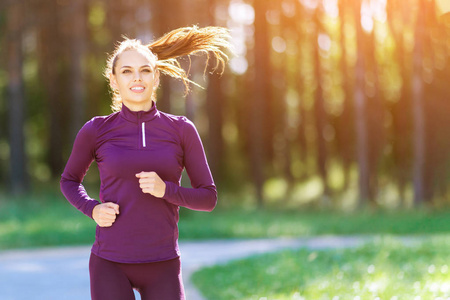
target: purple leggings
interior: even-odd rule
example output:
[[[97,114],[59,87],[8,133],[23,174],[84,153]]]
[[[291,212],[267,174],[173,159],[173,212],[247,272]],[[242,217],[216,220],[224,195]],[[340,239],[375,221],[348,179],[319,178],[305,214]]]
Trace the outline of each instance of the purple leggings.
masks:
[[[117,263],[103,259],[91,253],[89,265],[90,276],[91,300],[135,300],[133,288],[139,292],[142,300],[185,300],[181,274],[181,263],[179,257],[171,260],[151,263],[133,264]]]

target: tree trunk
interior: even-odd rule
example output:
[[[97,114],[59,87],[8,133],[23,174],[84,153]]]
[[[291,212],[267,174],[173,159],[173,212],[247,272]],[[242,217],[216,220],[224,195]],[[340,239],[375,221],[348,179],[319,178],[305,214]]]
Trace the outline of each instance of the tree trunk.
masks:
[[[180,3],[173,0],[168,0],[164,1],[152,1],[153,8],[156,13],[153,18],[153,25],[155,36],[155,40],[166,33],[181,26],[187,26],[184,22],[185,17],[181,11],[180,7]],[[173,79],[165,75],[160,75],[160,92],[158,100],[158,108],[162,111],[169,113],[172,113],[172,90],[175,85],[173,83]],[[190,100],[186,99],[186,104]],[[185,107],[188,111],[189,107]]]
[[[216,73],[209,73],[208,78],[208,84],[206,92],[206,106],[209,125],[207,149],[208,151],[208,160],[213,174],[216,181],[220,182],[224,174],[223,169],[225,165],[224,160],[224,142],[222,134],[224,114],[228,112],[225,108],[225,99],[223,91],[221,87],[221,80],[225,79]],[[208,25],[212,26],[216,25],[214,14],[217,0],[209,0],[207,5]],[[211,61],[209,65],[214,66],[215,61]]]
[[[160,83],[159,92],[157,100],[158,109],[164,112],[168,113],[172,113],[171,96],[172,87],[171,86],[171,78],[160,73]],[[165,19],[166,13],[163,13],[166,6],[162,1],[153,1],[154,11],[160,11],[160,13],[155,15],[153,19],[154,21],[153,28],[154,26],[155,38],[156,39],[163,35],[167,30],[170,26],[168,23],[168,19]]]
[[[377,44],[375,36],[375,27],[368,37],[367,46],[369,44],[367,56],[367,66],[366,70],[370,72],[370,78],[368,83],[370,86],[368,89],[366,113],[368,126],[369,164],[369,179],[370,183],[369,198],[370,203],[373,207],[377,206],[376,200],[378,192],[378,166],[385,142],[384,121],[385,117],[384,114],[383,99],[380,91],[378,63],[376,57],[376,50]]]
[[[208,154],[209,158],[208,160],[210,164],[212,172],[219,181],[222,173],[224,149],[224,145],[222,133],[223,123],[224,102],[224,98],[221,86],[219,75],[215,74],[209,74],[208,87],[206,93],[206,105],[209,124],[208,147]]]
[[[355,24],[357,33],[357,57],[355,69],[355,87],[354,91],[355,113],[356,139],[356,148],[358,167],[358,177],[359,196],[358,205],[361,207],[366,205],[370,193],[369,174],[369,164],[368,133],[366,119],[366,98],[364,90],[365,82],[365,71],[364,48],[364,33],[361,24],[361,9],[362,1],[355,1],[354,8]]]
[[[297,134],[300,150],[300,159],[302,163],[303,168],[301,174],[302,179],[308,177],[308,168],[306,167],[308,163],[308,146],[306,134],[307,122],[306,123],[307,115],[305,101],[302,93],[305,86],[301,71],[299,67],[297,71],[296,78],[296,89],[299,96],[298,112],[299,116],[298,130]],[[301,66],[302,62],[301,54],[299,53],[295,60],[297,66]],[[299,40],[299,44],[301,44],[303,40]]]
[[[424,83],[422,78],[423,70],[422,64],[423,60],[423,49],[425,18],[424,14],[426,6],[425,4],[425,0],[419,0],[419,8],[416,22],[415,33],[415,42],[413,54],[412,96],[413,124],[413,154],[414,158],[413,163],[414,202],[415,207],[416,206],[423,204],[425,200],[426,191],[425,188],[425,164],[426,158],[425,141],[425,118],[423,98]]]
[[[48,131],[47,154],[46,158],[53,178],[59,177],[64,167],[65,159],[63,159],[64,131],[65,120],[64,116],[61,112],[67,111],[67,96],[66,91],[69,86],[65,86],[66,83],[63,71],[65,67],[64,52],[65,41],[61,31],[62,30],[59,18],[61,11],[56,1],[54,0],[40,7],[40,14],[46,22],[43,22],[40,29],[39,50],[40,60],[39,70],[46,93],[47,116],[49,129]]]
[[[253,180],[256,191],[257,202],[260,207],[264,205],[263,190],[263,185],[265,180],[265,176],[264,172],[266,160],[264,132],[265,126],[264,120],[265,112],[265,107],[268,102],[268,96],[266,92],[266,87],[271,84],[270,75],[268,70],[268,66],[270,59],[268,29],[266,18],[266,14],[267,0],[254,0],[255,19],[254,24],[255,28],[254,37],[254,72],[255,76],[254,85],[253,105],[252,105],[249,118],[250,126],[250,143],[251,167]]]
[[[8,83],[7,90],[9,122],[10,160],[10,191],[14,194],[24,193],[28,188],[28,177],[26,169],[25,139],[24,134],[25,112],[25,103],[24,86],[22,70],[22,63],[23,59],[22,52],[23,14],[24,7],[21,1],[10,3],[7,18],[7,56]]]
[[[87,13],[85,0],[79,0],[70,2],[72,13],[72,34],[71,39],[70,58],[71,82],[71,91],[70,114],[71,112],[69,130],[71,138],[70,140],[74,140],[78,132],[84,123],[85,115],[85,99],[86,95],[85,80],[83,64],[84,57],[86,50],[86,13]]]
[[[317,82],[314,100],[314,113],[316,133],[316,139],[317,153],[316,162],[323,188],[322,193],[323,200],[327,201],[329,194],[327,163],[327,150],[326,141],[324,135],[327,119],[326,115],[322,85],[322,71],[320,55],[320,48],[318,44],[318,39],[322,29],[320,18],[320,6],[315,10],[314,19],[314,25],[316,29],[315,34],[312,36],[314,48],[314,59],[315,77]]]
[[[292,145],[295,138],[290,120],[292,117],[288,103],[288,88],[296,85],[295,79],[297,74],[292,72],[290,65],[290,58],[288,54],[288,48],[283,53],[279,53],[279,61],[272,67],[278,74],[275,79],[277,83],[276,86],[277,90],[275,94],[279,100],[275,102],[278,107],[277,117],[276,121],[278,125],[277,134],[279,138],[276,143],[278,152],[278,159],[280,162],[282,175],[287,184],[287,190],[284,196],[286,202],[290,200],[293,189],[295,184],[292,169]],[[297,28],[297,18],[286,16],[282,11],[282,5],[280,1],[277,8],[280,12],[281,16],[279,35],[286,41],[290,40],[289,32],[296,32]],[[291,5],[295,10],[295,15],[299,16],[301,12],[296,9],[295,4]],[[299,39],[301,39],[302,34],[299,32]],[[294,82],[290,79],[294,77]]]
[[[405,2],[390,1],[387,8],[388,16],[388,22],[396,44],[395,51],[395,57],[399,67],[402,80],[402,85],[398,101],[392,104],[390,108],[393,119],[392,130],[393,139],[392,144],[394,170],[394,174],[401,205],[406,206],[406,188],[412,172],[410,167],[411,155],[411,122],[412,118],[411,105],[411,81],[409,69],[410,59],[405,47],[404,38],[404,28],[410,15],[409,4]]]
[[[344,95],[342,112],[337,121],[337,137],[338,147],[342,161],[344,179],[343,190],[346,190],[350,184],[350,167],[353,160],[354,151],[352,150],[354,146],[354,126],[352,126],[354,119],[354,114],[352,102],[352,88],[350,82],[349,70],[347,60],[347,52],[345,31],[346,19],[346,14],[347,0],[341,0],[339,3],[340,27],[340,39],[341,55],[340,66],[343,80],[342,82]]]

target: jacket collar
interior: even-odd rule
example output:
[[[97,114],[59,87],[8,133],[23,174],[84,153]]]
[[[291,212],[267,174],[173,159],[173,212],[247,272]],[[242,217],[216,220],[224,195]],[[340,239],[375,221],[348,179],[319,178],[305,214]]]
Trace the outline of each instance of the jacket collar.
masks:
[[[122,103],[122,108],[120,112],[119,113],[122,117],[128,121],[136,123],[141,122],[145,122],[150,121],[159,116],[159,112],[156,107],[156,103],[152,101],[152,106],[150,110],[148,111],[132,111],[126,106]]]

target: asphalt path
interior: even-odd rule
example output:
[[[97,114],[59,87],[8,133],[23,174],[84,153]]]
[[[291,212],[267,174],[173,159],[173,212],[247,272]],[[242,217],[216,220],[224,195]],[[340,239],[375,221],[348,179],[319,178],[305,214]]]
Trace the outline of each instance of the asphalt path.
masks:
[[[79,246],[75,247],[62,247],[25,250],[12,250],[0,252],[0,300],[79,300],[90,299],[88,265],[90,250],[90,246]],[[180,242],[183,281],[185,286],[187,300],[204,300],[199,291],[195,289],[190,280],[191,275],[197,270],[203,267],[223,263],[257,254],[277,251],[288,248],[294,249],[304,247],[311,249],[318,249],[354,247],[374,239],[373,237],[357,236],[322,236],[318,237],[287,239],[222,240],[191,242]],[[136,300],[140,298],[136,292]]]

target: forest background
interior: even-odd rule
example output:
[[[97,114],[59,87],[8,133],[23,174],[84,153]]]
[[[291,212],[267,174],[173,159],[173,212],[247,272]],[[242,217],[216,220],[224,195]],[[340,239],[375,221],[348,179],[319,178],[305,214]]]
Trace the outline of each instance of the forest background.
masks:
[[[187,115],[197,126],[202,137],[212,172],[221,194],[232,204],[245,203],[258,206],[283,204],[346,208],[371,207],[405,208],[425,206],[441,207],[450,205],[450,23],[442,14],[450,9],[450,1],[426,0],[169,0],[162,1],[147,0],[0,0],[0,187],[5,193],[16,194],[31,192],[42,186],[59,189],[58,182],[78,130],[92,117],[111,113],[108,86],[102,75],[107,55],[123,35],[148,42],[175,28],[194,25],[203,26],[217,25],[229,28],[235,50],[223,75],[203,73],[204,57],[180,60],[182,64],[204,89],[193,86],[190,94],[184,98],[182,83],[163,77],[158,93],[158,109],[170,113]],[[96,167],[92,167],[84,183],[98,189]]]

